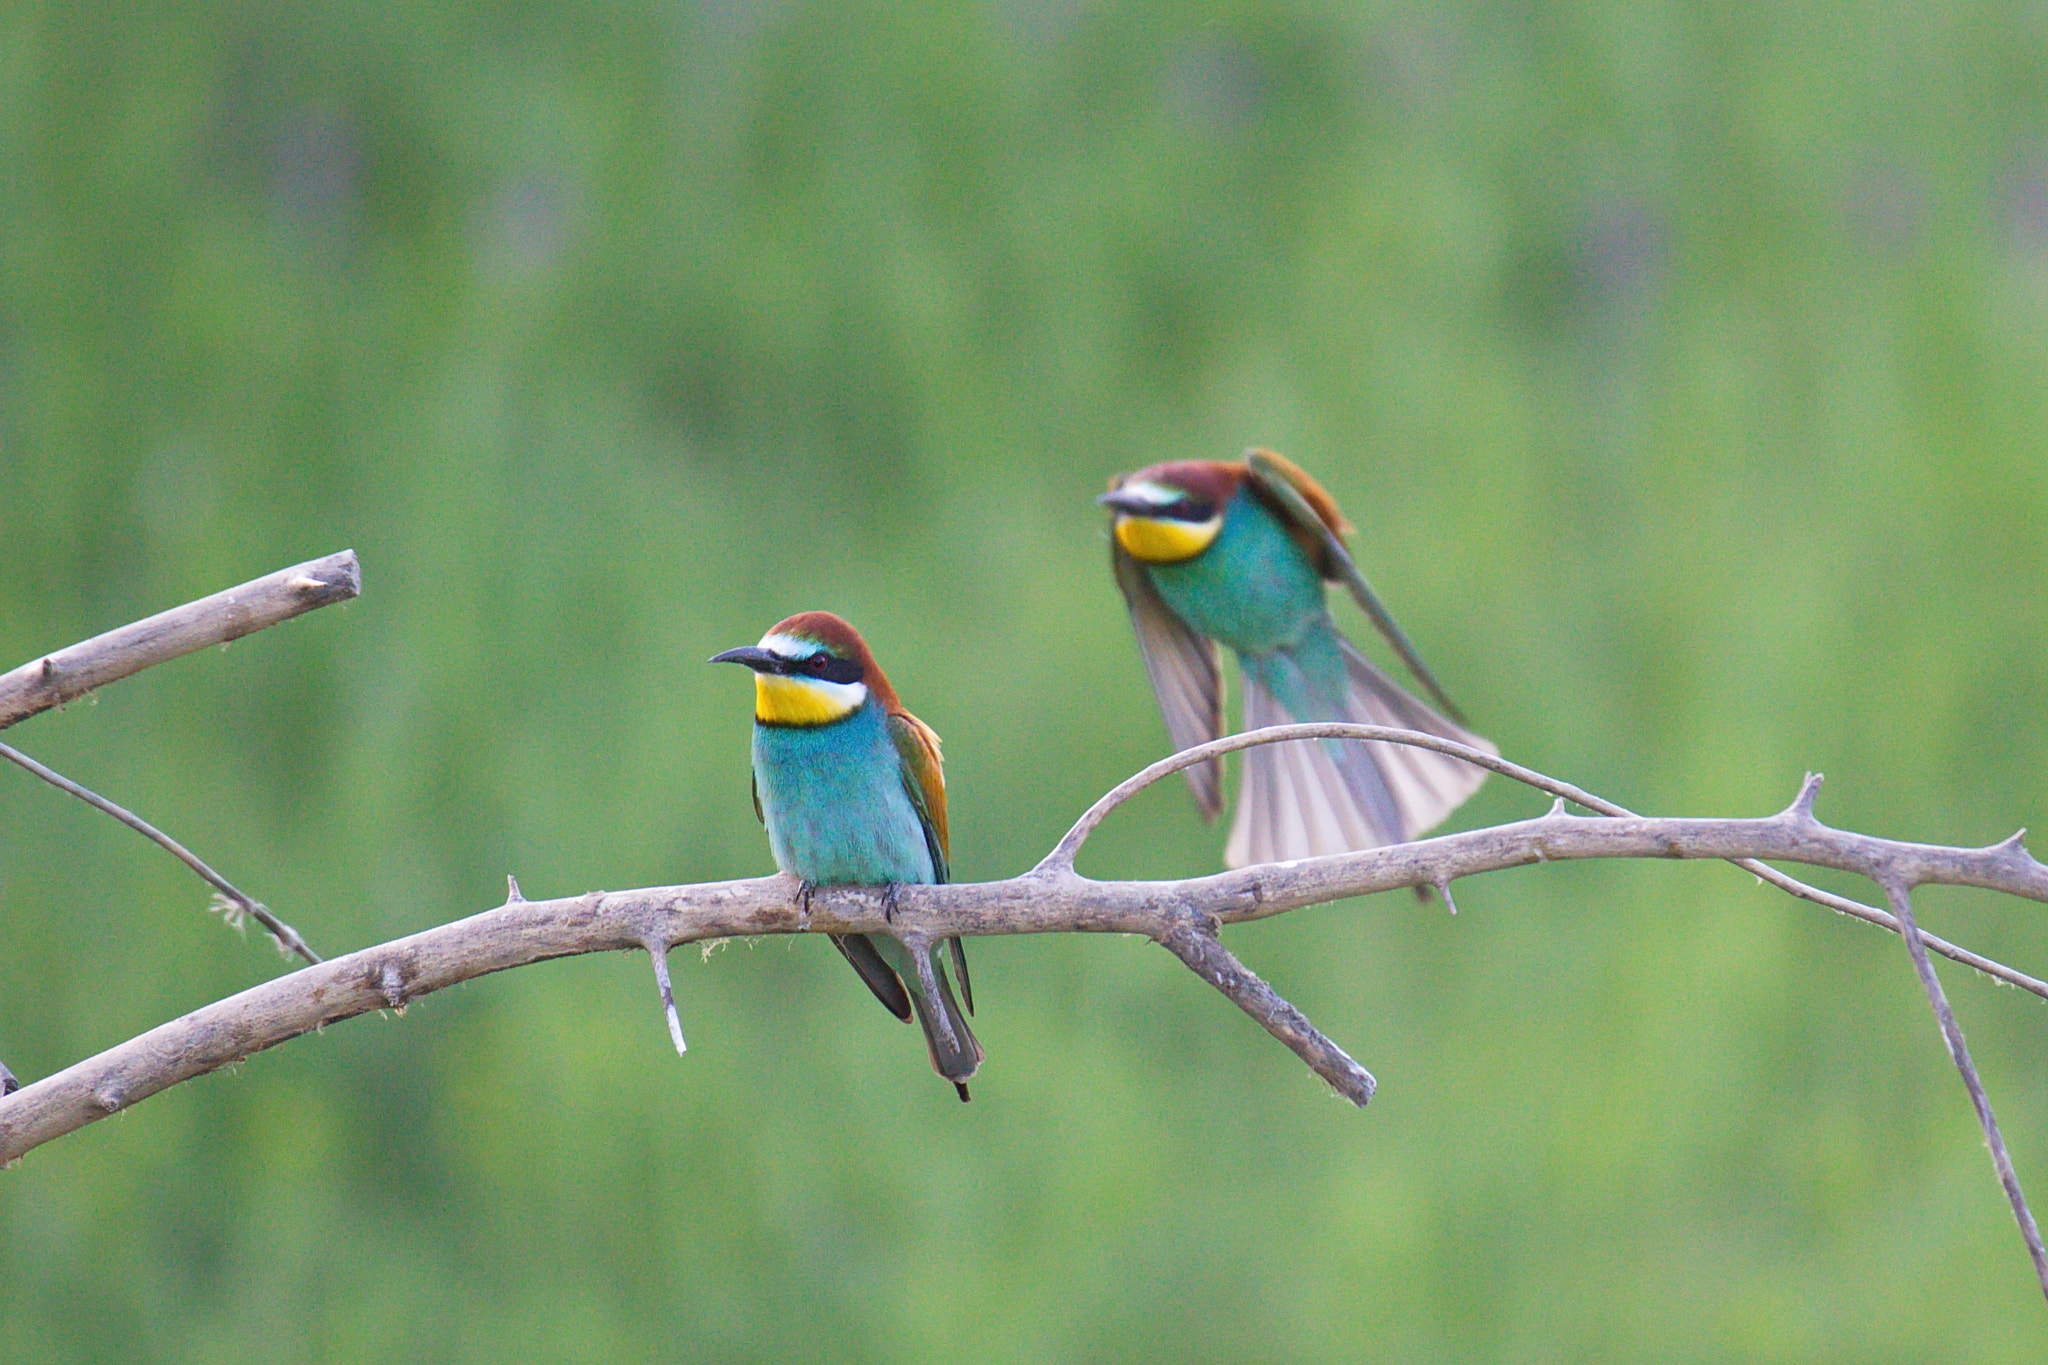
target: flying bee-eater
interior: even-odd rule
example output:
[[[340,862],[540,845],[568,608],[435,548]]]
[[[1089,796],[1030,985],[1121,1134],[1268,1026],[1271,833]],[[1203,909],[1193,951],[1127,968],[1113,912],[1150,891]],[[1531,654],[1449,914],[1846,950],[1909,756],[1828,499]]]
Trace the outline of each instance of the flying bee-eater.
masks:
[[[1112,562],[1170,738],[1182,750],[1224,733],[1219,644],[1239,657],[1245,730],[1295,722],[1342,721],[1419,730],[1494,753],[1491,745],[1399,687],[1339,633],[1326,603],[1325,583],[1344,582],[1416,676],[1447,711],[1456,713],[1352,562],[1341,541],[1352,529],[1328,493],[1301,469],[1272,452],[1254,449],[1240,462],[1198,461],[1163,463],[1117,478],[1098,500],[1112,511]],[[1375,847],[1413,838],[1441,820],[1480,786],[1485,770],[1434,751],[1385,743],[1334,740],[1266,745],[1245,751],[1240,796],[1224,859],[1232,867]],[[1211,819],[1222,809],[1220,759],[1186,770],[1200,810]]]
[[[745,664],[755,676],[755,720],[752,743],[754,802],[779,868],[801,880],[805,902],[814,886],[942,884],[949,880],[949,839],[939,737],[905,708],[854,627],[832,613],[813,610],[779,622],[754,646],[732,649],[710,660]],[[874,995],[901,1020],[916,1017],[925,1035],[933,1068],[969,1100],[967,1084],[983,1057],[934,949],[919,960],[893,936],[830,935]],[[964,950],[957,937],[946,941],[967,1009],[974,1007]]]

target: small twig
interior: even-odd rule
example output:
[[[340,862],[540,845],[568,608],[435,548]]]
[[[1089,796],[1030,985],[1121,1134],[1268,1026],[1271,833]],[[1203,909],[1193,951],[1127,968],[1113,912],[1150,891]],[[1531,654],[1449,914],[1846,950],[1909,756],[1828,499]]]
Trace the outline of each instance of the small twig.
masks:
[[[651,959],[670,1036],[678,1055],[687,1054],[687,1046],[675,1002],[667,959],[668,945],[660,940],[650,938],[644,945]],[[514,900],[524,900],[517,894],[514,886]]]
[[[1911,908],[1909,892],[1903,883],[1888,880],[1883,887],[1901,927],[1901,934],[1935,1016],[1952,1059],[1964,1083],[1989,1147],[1996,1173],[2007,1196],[2042,1287],[2044,1298],[2048,1298],[2048,1250],[2044,1250],[2041,1234],[2025,1198],[1987,1096],[1966,1045],[1965,1039],[1929,958]]]
[[[0,730],[153,665],[211,646],[236,639],[314,609],[360,595],[360,568],[353,550],[346,550],[278,571],[69,646],[0,675]]]
[[[1226,996],[1296,1054],[1339,1093],[1359,1107],[1367,1106],[1377,1087],[1373,1076],[1223,946],[1218,938],[1193,915],[1177,916],[1153,939]]]
[[[219,892],[218,900],[227,902],[230,926],[238,924],[241,914],[254,918],[271,934],[281,954],[296,953],[312,965],[323,961],[291,926],[277,919],[265,906],[244,894],[178,842],[124,808],[69,779],[4,743],[0,743],[0,755],[54,786],[73,795],[158,844],[173,855]]]

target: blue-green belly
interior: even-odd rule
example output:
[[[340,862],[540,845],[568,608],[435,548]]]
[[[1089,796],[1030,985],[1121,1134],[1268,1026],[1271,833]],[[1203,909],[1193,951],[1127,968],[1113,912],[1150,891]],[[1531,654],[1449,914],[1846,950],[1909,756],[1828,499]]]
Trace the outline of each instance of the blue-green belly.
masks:
[[[1193,629],[1235,650],[1245,671],[1259,679],[1292,716],[1303,721],[1347,718],[1345,671],[1334,624],[1326,606],[1324,584],[1303,549],[1266,505],[1242,488],[1233,498],[1216,539],[1203,553],[1180,563],[1146,566],[1164,602]]]
[[[1222,529],[1206,550],[1185,562],[1145,566],[1162,598],[1189,626],[1243,654],[1260,654],[1296,644],[1316,621],[1326,616],[1323,583],[1301,548],[1271,511],[1248,492],[1240,489],[1227,508]]]
[[[887,733],[885,716],[871,701],[845,720],[816,727],[754,727],[753,762],[764,821],[778,867],[816,885],[877,885],[890,882],[929,883],[936,879],[923,826],[905,788],[898,754]]]

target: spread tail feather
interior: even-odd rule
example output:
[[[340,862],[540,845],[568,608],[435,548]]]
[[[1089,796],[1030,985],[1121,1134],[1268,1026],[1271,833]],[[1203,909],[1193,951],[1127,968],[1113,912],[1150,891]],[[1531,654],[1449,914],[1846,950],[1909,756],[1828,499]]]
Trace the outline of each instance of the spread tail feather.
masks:
[[[1381,846],[1413,838],[1437,824],[1479,787],[1486,771],[1456,758],[1409,746],[1357,741],[1298,741],[1246,750],[1238,809],[1224,857],[1228,866],[1291,860]],[[1417,730],[1495,753],[1494,745],[1451,721],[1402,689],[1340,637],[1346,677],[1345,721]],[[1296,722],[1254,670],[1244,670],[1244,729]]]

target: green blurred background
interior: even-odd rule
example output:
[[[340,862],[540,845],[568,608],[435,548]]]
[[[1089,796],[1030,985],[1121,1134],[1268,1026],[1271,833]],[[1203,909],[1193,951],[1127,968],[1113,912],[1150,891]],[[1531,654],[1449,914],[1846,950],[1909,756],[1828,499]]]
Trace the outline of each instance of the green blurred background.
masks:
[[[488,907],[514,871],[532,896],[764,873],[771,862],[747,801],[745,678],[702,662],[799,608],[837,609],[862,627],[910,704],[947,739],[957,874],[996,879],[1026,868],[1096,794],[1164,750],[1089,500],[1112,471],[1271,444],[1318,474],[1359,524],[1358,556],[1455,696],[1507,754],[1648,812],[1762,814],[1821,769],[1825,819],[1891,837],[1984,844],[2042,817],[2048,501],[2048,13],[2040,4],[896,4],[21,4],[0,7],[0,667],[294,561],[353,545],[366,569],[361,601],[140,675],[7,738],[163,824],[333,954]],[[1462,883],[1458,918],[1393,894],[1232,930],[1227,941],[1381,1077],[1380,1098],[1356,1112],[1168,955],[1133,939],[1062,937],[976,944],[985,1068],[964,1108],[824,943],[777,940],[676,955],[688,1058],[671,1053],[642,957],[549,962],[307,1037],[56,1142],[0,1178],[0,1356],[9,1361],[2037,1361],[2044,1309],[1973,1120],[1897,942],[1709,865],[1556,865]],[[29,1080],[285,968],[207,918],[201,887],[134,835],[11,768],[0,774],[0,1057]],[[2042,1001],[1946,973],[2024,1177],[2048,1200]],[[1096,876],[1171,877],[1213,870],[1222,838],[1164,785],[1116,816],[1082,858]],[[2039,906],[1929,891],[1929,926],[2040,973]],[[1545,804],[1495,781],[1453,823],[1515,819]]]

